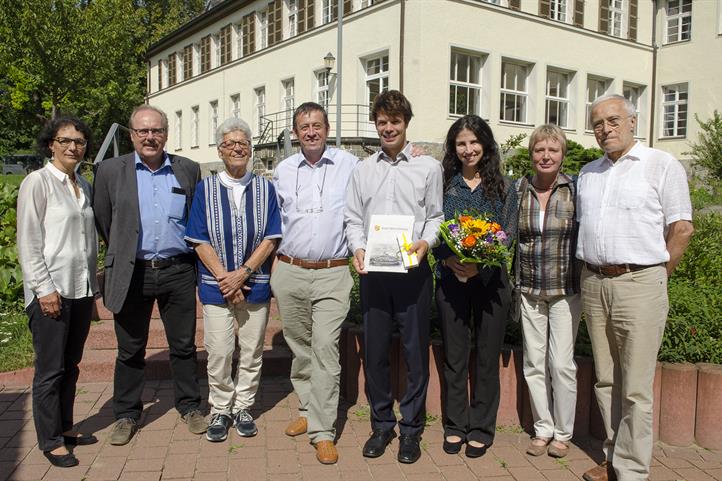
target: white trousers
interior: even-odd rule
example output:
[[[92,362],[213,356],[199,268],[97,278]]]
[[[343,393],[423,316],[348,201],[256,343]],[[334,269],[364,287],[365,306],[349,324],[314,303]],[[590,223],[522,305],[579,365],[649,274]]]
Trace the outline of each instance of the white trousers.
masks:
[[[577,391],[576,371],[577,367],[574,361],[574,345],[581,314],[581,301],[579,295],[561,296],[538,296],[522,293],[521,300],[521,317],[523,336],[523,371],[529,390],[536,437],[551,438],[566,442],[571,439],[574,425]]]
[[[237,305],[203,305],[204,325],[204,342],[208,357],[209,404],[211,408],[211,414],[221,413],[230,415],[241,409],[248,409],[253,405],[260,378],[265,330],[268,318],[269,304],[251,304],[244,303]],[[232,376],[232,360],[236,345],[236,322],[238,326],[237,334],[240,352],[235,383]]]

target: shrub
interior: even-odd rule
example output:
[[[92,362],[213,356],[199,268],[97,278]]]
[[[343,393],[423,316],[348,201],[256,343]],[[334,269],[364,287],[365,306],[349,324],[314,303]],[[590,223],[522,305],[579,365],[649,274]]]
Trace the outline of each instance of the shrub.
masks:
[[[573,141],[567,140],[567,151],[562,168],[562,172],[569,174],[577,174],[585,164],[602,156],[603,152],[597,148],[586,148]],[[504,159],[504,170],[510,175],[514,177],[519,177],[532,173],[531,161],[530,160],[528,148],[517,148],[516,153]]]
[[[702,121],[695,113],[695,119],[699,125],[700,129],[697,142],[690,142],[691,151],[683,153],[686,155],[691,155],[693,161],[693,165],[703,168],[710,176],[718,180],[722,180],[722,115],[715,109],[711,118],[706,121]]]
[[[0,187],[0,305],[18,305],[23,291],[21,269],[18,262],[16,242],[16,211],[18,190],[16,186],[3,183]]]

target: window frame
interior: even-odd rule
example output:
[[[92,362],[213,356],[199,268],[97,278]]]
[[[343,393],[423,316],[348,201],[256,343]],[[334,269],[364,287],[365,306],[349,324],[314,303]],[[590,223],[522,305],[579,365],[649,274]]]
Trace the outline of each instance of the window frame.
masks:
[[[281,81],[281,110],[285,116],[285,127],[291,130],[293,122],[293,116],[295,108],[295,78],[291,77]],[[290,96],[289,93],[289,85],[290,87]]]
[[[504,122],[529,125],[530,100],[531,76],[531,69],[533,65],[522,61],[511,59],[502,59],[501,69],[500,96],[500,104],[499,121]],[[509,76],[505,70],[505,66],[512,66],[518,69],[524,69],[524,91],[517,88],[510,88],[505,81],[505,76]],[[521,100],[521,110],[517,105],[516,100],[514,103],[514,110],[520,110],[523,117],[522,119],[510,119],[505,117],[506,112],[505,101],[509,96]],[[515,80],[514,87],[519,87]],[[516,81],[518,75],[513,75]]]
[[[612,81],[611,79],[592,75],[588,75],[586,80],[585,91],[585,133],[593,133],[593,128],[591,124],[590,116],[592,103],[597,98],[608,93],[610,89]],[[597,83],[599,82],[603,82],[604,89],[602,93],[598,93],[592,97],[590,94],[590,84],[593,82]]]
[[[266,91],[265,86],[260,86],[255,88],[254,89],[254,101],[257,131],[257,136],[259,139],[263,132],[262,118],[266,115]]]
[[[622,88],[622,94],[624,97],[635,105],[635,114],[636,120],[634,134],[635,138],[640,138],[645,137],[639,132],[643,132],[644,122],[642,116],[642,110],[644,102],[644,98],[645,86],[633,83],[625,82]],[[628,92],[635,92],[635,95],[628,95]]]
[[[377,95],[389,89],[390,67],[390,59],[388,50],[371,56],[366,57],[362,59],[362,63],[364,75],[364,84],[365,96],[367,100],[369,108],[369,120],[372,105],[375,97],[371,99],[371,93],[370,82],[378,81],[379,86]],[[374,73],[369,73],[371,62],[378,62],[378,71]]]
[[[686,138],[689,110],[689,84],[686,82],[671,84],[661,86],[662,91],[660,115],[661,115],[660,128],[660,138],[668,139],[677,138]],[[667,107],[672,107],[674,116],[673,132],[669,134],[666,133],[667,129],[666,118],[668,115]],[[675,89],[675,99],[671,101],[666,99],[667,89]],[[681,134],[680,132],[679,121],[682,114],[684,123]],[[681,94],[684,94],[684,99],[680,99]],[[684,110],[679,108],[684,106]]]
[[[175,111],[174,135],[175,139],[174,146],[176,151],[182,150],[182,130],[183,132],[182,125],[182,110]]]
[[[199,105],[195,105],[191,107],[191,141],[190,148],[195,148],[199,147]]]
[[[208,145],[212,146],[216,145],[215,134],[217,128],[219,124],[218,99],[209,101],[209,138]]]
[[[572,15],[570,15],[570,0],[549,0],[549,17],[551,20],[558,21],[564,23],[572,23]]]
[[[240,93],[230,94],[230,111],[231,115],[235,118],[240,118]]]
[[[608,28],[607,34],[617,38],[626,38],[628,29],[628,17],[629,9],[627,0],[606,0],[608,2]],[[615,33],[615,17],[618,17],[619,21],[619,34]],[[618,6],[614,5],[618,2]]]
[[[573,125],[572,85],[574,73],[572,72],[556,68],[547,68],[545,82],[545,112],[544,117],[546,123],[554,123],[563,129],[571,129]],[[559,76],[557,84],[558,95],[552,95],[551,90],[550,76]],[[550,114],[550,103],[555,103],[557,106],[557,123],[551,121]],[[560,108],[564,106],[564,123],[558,121],[561,116]],[[565,90],[563,96],[561,90]]]
[[[666,16],[664,38],[665,39],[664,43],[669,44],[690,41],[692,32],[692,0],[667,0],[664,11]],[[677,31],[674,38],[670,38],[670,25],[672,21],[677,21],[677,25],[675,27]],[[678,5],[676,14],[670,14],[671,6],[672,2]],[[686,24],[688,27],[685,38],[684,32],[685,20],[687,20]],[[685,4],[689,7],[688,11],[683,11]]]
[[[475,52],[461,49],[452,48],[450,52],[449,69],[449,103],[447,107],[447,112],[449,117],[456,118],[469,114],[481,115],[484,110],[484,68],[487,58],[487,56],[479,52]],[[460,88],[466,90],[466,112],[462,113],[455,110],[458,105],[459,92]],[[467,69],[466,74],[466,81],[459,79],[459,64],[458,60],[461,55],[467,58],[466,65]],[[472,60],[476,60],[478,65],[476,74],[478,83],[471,82],[472,74]],[[470,108],[469,93],[471,90],[476,91],[476,105]],[[452,106],[452,96],[454,101]]]

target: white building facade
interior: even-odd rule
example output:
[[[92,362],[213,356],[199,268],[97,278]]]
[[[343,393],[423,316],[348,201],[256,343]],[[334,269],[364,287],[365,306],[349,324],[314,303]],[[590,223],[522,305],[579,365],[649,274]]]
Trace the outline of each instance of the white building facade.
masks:
[[[284,127],[291,127],[291,113],[300,103],[311,100],[328,106],[332,139],[335,134],[338,85],[342,82],[342,136],[344,145],[375,145],[377,138],[367,110],[376,93],[388,89],[400,89],[412,103],[415,115],[409,130],[410,139],[441,144],[450,124],[458,117],[472,112],[488,120],[499,143],[516,134],[529,132],[540,123],[553,122],[564,128],[569,138],[588,147],[596,144],[586,117],[591,100],[604,93],[620,93],[636,103],[639,120],[636,135],[640,140],[683,157],[690,139],[696,139],[695,113],[705,120],[715,108],[722,110],[722,0],[333,0],[225,0],[155,44],[148,53],[148,102],[165,110],[170,118],[169,150],[202,162],[218,161],[213,131],[226,117],[237,116],[251,124],[256,144],[272,145]],[[342,50],[337,49],[337,16],[343,9]],[[323,57],[334,57],[336,64],[329,69]]]

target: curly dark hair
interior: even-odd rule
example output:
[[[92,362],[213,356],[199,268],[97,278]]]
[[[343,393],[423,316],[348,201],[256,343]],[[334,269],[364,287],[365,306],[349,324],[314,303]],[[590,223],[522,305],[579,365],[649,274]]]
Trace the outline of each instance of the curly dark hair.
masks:
[[[379,93],[375,98],[371,110],[372,121],[376,121],[378,114],[382,112],[389,116],[402,116],[407,126],[413,115],[412,108],[410,103],[406,97],[400,92],[396,90],[390,90]]]
[[[483,151],[482,158],[476,166],[481,178],[481,184],[485,193],[491,200],[498,199],[503,200],[506,194],[504,184],[504,179],[501,172],[501,161],[497,144],[489,125],[480,117],[476,115],[467,115],[455,121],[448,131],[444,145],[444,156],[442,163],[444,174],[444,192],[448,189],[450,182],[454,175],[462,170],[462,164],[456,153],[456,138],[462,130],[467,129],[473,133],[482,145]]]
[[[60,115],[47,122],[41,130],[36,141],[36,149],[43,157],[51,157],[50,145],[60,129],[66,126],[72,126],[77,130],[83,134],[88,143],[86,147],[86,153],[90,150],[92,137],[91,130],[85,123],[75,116],[67,115]]]

